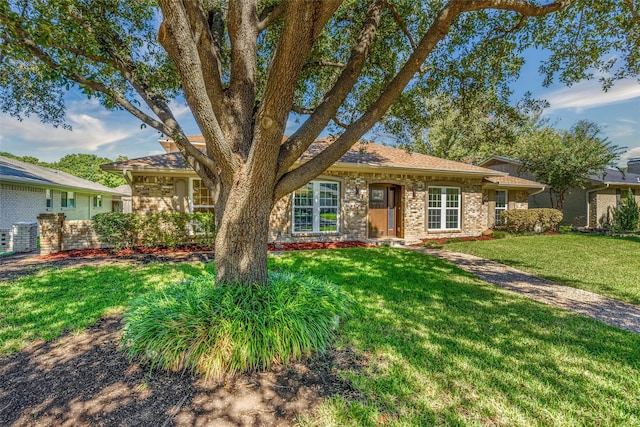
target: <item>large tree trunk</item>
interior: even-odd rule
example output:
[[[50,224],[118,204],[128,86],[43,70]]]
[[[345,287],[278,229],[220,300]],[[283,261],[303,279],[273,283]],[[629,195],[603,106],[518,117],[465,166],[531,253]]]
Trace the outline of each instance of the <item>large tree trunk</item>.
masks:
[[[221,283],[242,285],[267,283],[267,250],[270,212],[272,207],[272,201],[268,189],[269,185],[264,184],[261,189],[254,185],[234,186],[228,193],[220,195],[216,207],[217,234],[215,240],[215,253],[216,283]]]

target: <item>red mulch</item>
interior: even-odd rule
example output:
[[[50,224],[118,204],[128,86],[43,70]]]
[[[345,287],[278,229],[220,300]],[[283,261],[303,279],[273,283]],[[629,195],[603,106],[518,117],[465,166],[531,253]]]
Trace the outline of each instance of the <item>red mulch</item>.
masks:
[[[123,249],[118,251],[114,251],[110,249],[83,249],[64,251],[41,256],[40,259],[46,261],[51,261],[72,258],[125,257],[140,255],[156,255],[201,252],[213,252],[213,248],[209,247],[195,246],[188,246],[175,249],[138,247],[131,249]],[[312,242],[290,243],[271,243],[267,246],[269,251],[279,251],[310,250],[348,248],[361,247],[367,247],[372,246],[363,242],[357,241],[343,241],[339,242]]]

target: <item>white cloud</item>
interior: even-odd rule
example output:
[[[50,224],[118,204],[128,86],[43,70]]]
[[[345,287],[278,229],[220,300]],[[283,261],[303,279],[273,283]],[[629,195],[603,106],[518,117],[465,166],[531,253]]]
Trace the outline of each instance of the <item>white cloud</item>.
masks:
[[[640,123],[636,121],[627,119],[617,119],[613,125],[609,127],[608,135],[613,138],[622,138],[629,137],[633,136],[637,134],[640,127]]]
[[[49,124],[41,123],[37,117],[27,117],[21,122],[7,115],[0,114],[0,150],[10,152],[17,155],[31,155],[46,161],[54,161],[69,153],[80,152],[100,154],[102,152],[111,151],[116,142],[131,139],[139,139],[146,136],[156,140],[155,133],[148,130],[142,130],[138,121],[126,113],[106,110],[96,102],[88,100],[83,102],[72,102],[68,104],[67,117],[67,123],[72,126],[72,132],[62,128],[55,128]]]
[[[562,88],[542,95],[550,104],[550,108],[544,111],[546,114],[562,109],[574,109],[578,111],[589,109],[631,100],[638,98],[640,103],[640,85],[636,80],[626,79],[615,83],[613,87],[606,92],[602,90],[601,83],[595,80],[581,82],[569,87]]]
[[[184,101],[179,102],[175,100],[171,100],[169,104],[169,107],[173,113],[176,118],[179,118],[184,116],[187,114],[191,114],[190,108],[188,106]]]
[[[627,161],[632,158],[640,158],[640,147],[635,147],[629,150],[620,157],[620,164],[624,166],[625,164],[626,166]]]

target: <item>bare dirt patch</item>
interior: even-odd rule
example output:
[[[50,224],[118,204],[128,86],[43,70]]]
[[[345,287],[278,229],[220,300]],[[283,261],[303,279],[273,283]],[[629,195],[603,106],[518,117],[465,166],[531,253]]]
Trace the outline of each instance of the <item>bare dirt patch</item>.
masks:
[[[330,350],[326,355],[319,355],[306,362],[268,372],[241,375],[222,381],[205,381],[186,373],[167,373],[130,362],[119,347],[121,322],[117,317],[103,318],[84,333],[65,336],[53,342],[37,343],[22,351],[0,359],[0,425],[5,426],[163,426],[286,426],[295,425],[299,415],[310,414],[327,396],[339,394],[355,400],[361,398],[349,383],[339,378],[337,369],[358,369],[362,361],[352,352]]]

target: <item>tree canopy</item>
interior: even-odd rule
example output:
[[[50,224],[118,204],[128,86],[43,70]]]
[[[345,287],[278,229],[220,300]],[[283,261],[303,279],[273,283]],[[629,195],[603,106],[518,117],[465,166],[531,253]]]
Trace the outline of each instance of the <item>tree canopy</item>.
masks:
[[[637,2],[630,0],[453,0],[449,1],[379,0],[201,0],[143,0],[132,2],[105,0],[0,0],[0,109],[19,118],[33,114],[54,125],[64,126],[64,93],[73,87],[99,99],[105,107],[124,109],[149,126],[173,138],[186,160],[214,193],[218,233],[216,240],[216,272],[220,281],[266,282],[266,246],[269,214],[276,201],[317,176],[338,159],[386,114],[412,121],[415,101],[435,101],[443,94],[464,100],[464,94],[488,93],[505,100],[509,82],[517,76],[523,61],[522,51],[529,48],[549,49],[550,55],[540,68],[548,83],[555,79],[569,83],[599,74],[606,89],[619,78],[639,75],[640,37]],[[206,142],[206,154],[190,144],[171,108],[171,100],[185,98]],[[295,162],[324,129],[329,127],[336,134],[333,143],[302,166]],[[307,115],[306,120],[283,142],[284,131],[291,111]]]
[[[566,192],[571,188],[583,188],[591,182],[588,176],[602,174],[607,167],[613,166],[620,154],[620,149],[601,136],[601,129],[597,124],[587,121],[579,121],[568,131],[557,130],[551,127],[541,127],[530,132],[519,143],[515,157],[522,162],[521,168],[531,173],[537,181],[548,184],[551,200],[551,206],[562,210]]]

